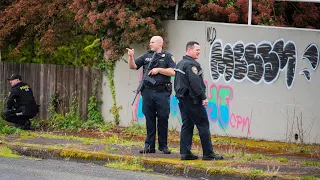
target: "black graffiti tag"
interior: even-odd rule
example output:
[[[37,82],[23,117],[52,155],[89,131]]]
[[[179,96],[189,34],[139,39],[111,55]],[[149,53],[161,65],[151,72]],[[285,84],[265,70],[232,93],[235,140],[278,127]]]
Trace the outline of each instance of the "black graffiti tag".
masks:
[[[207,42],[209,42],[211,44],[215,41],[217,33],[215,28],[211,27],[207,27],[206,32],[207,37],[206,35]]]
[[[277,80],[280,74],[280,71],[285,71],[286,83],[287,88],[291,88],[293,84],[295,76],[297,61],[297,51],[295,43],[291,41],[285,42],[282,38],[272,43],[268,41],[263,41],[258,44],[250,43],[245,45],[240,40],[233,45],[227,43],[224,47],[221,40],[216,40],[211,44],[210,69],[211,78],[214,82],[218,81],[221,76],[223,76],[226,82],[230,82],[232,79],[238,82],[240,82],[246,79],[255,84],[261,83],[262,81],[267,84],[270,84]],[[302,58],[309,61],[314,71],[316,69],[319,63],[319,50],[316,45],[312,44],[306,50]],[[310,73],[305,68],[300,74],[306,74],[310,77]]]
[[[247,74],[247,62],[244,58],[245,47],[243,43],[239,42],[238,44],[237,42],[233,49],[234,55],[234,72],[233,77],[235,81],[239,81],[240,82],[244,80],[246,78]]]
[[[320,52],[318,46],[314,44],[310,44],[306,49],[302,57],[302,60],[307,60],[310,64],[313,71],[315,71],[317,68],[319,64],[320,58]],[[311,82],[311,73],[308,68],[303,68],[305,69],[301,70],[299,74],[304,76],[308,82]]]
[[[221,42],[217,42],[212,44],[213,45],[212,47],[214,50],[215,51],[211,51],[211,63],[210,61],[211,69],[210,67],[212,73],[211,73],[214,78],[218,80],[220,76],[222,74],[227,82],[231,80],[233,75],[234,68],[233,51],[231,46],[230,45],[226,45],[223,50],[222,45],[222,43]]]
[[[304,70],[301,70],[299,74],[302,75],[304,75],[307,81],[310,82],[311,80],[311,75],[310,71],[306,68],[302,69]]]
[[[312,44],[310,44],[306,49],[302,57],[302,59],[309,61],[309,62],[311,65],[313,70],[316,70],[317,66],[318,68],[319,62],[319,50],[317,46],[318,45]]]

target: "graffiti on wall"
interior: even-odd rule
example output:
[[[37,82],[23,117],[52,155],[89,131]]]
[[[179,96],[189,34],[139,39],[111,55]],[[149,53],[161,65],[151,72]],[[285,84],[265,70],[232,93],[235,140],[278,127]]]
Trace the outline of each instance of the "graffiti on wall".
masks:
[[[239,130],[243,133],[246,128],[248,135],[250,135],[250,121],[249,117],[243,117],[234,113],[232,113],[230,107],[231,107],[230,102],[232,99],[234,94],[233,92],[233,88],[230,86],[228,86],[212,84],[209,86],[207,81],[205,81],[205,82],[207,89],[207,93],[208,103],[207,110],[208,116],[211,122],[213,122],[218,123],[219,127],[225,130],[230,128]]]
[[[233,88],[230,86],[226,86],[213,84],[209,84],[206,80],[205,82],[207,91],[208,103],[207,109],[206,108],[210,123],[216,123],[219,127],[225,131],[229,129],[234,129],[245,133],[249,135],[251,134],[250,127],[250,121],[249,117],[241,116],[236,114],[231,111],[231,107],[230,103],[233,97]],[[170,119],[174,119],[178,120],[181,125],[181,117],[177,99],[173,93],[170,98]],[[143,102],[142,98],[139,93],[138,100],[135,104],[134,109],[134,120],[139,121],[144,120],[144,116],[142,112],[142,102]],[[172,80],[173,83],[173,77]]]
[[[209,26],[206,30],[206,39],[210,44],[210,51],[209,62],[210,76],[212,83],[205,81],[208,99],[209,103],[206,109],[210,122],[215,124],[224,131],[229,130],[236,130],[251,135],[251,119],[247,116],[240,115],[233,112],[231,106],[235,91],[231,86],[221,85],[217,85],[217,81],[222,80],[228,83],[232,81],[241,82],[247,80],[255,84],[265,83],[266,84],[272,84],[278,79],[281,73],[285,73],[285,84],[288,89],[292,88],[296,75],[298,59],[308,62],[310,66],[303,68],[298,75],[303,75],[308,82],[311,82],[312,71],[315,71],[319,65],[320,53],[318,46],[315,44],[310,44],[303,53],[301,58],[298,58],[298,52],[296,44],[292,41],[286,41],[283,39],[279,39],[274,42],[264,41],[257,43],[251,43],[245,44],[241,41],[238,41],[233,44],[228,43],[224,45],[221,39],[216,39],[217,33],[216,29]],[[170,119],[176,119],[181,123],[180,111],[178,105],[178,101],[173,93],[170,98]],[[139,121],[143,120],[144,116],[142,112],[142,98],[139,93],[134,110],[134,120]]]
[[[215,41],[217,33],[216,29],[213,27],[208,27],[206,30],[206,38],[207,42],[209,42],[211,44]]]
[[[271,84],[276,81],[279,76],[281,71],[285,71],[286,85],[289,90],[294,82],[297,65],[297,48],[294,42],[291,41],[285,42],[282,38],[272,43],[268,41],[263,41],[257,44],[253,43],[244,44],[241,40],[233,44],[227,43],[224,46],[222,40],[218,39],[211,43],[209,64],[210,70],[210,75],[213,82],[218,82],[221,77],[227,83],[233,80],[237,82],[241,82],[246,79],[255,84],[263,83],[267,84]],[[314,44],[310,44],[305,50],[301,59],[309,62],[312,70],[315,71],[319,64],[320,53],[318,46]],[[304,76],[309,83],[311,80],[311,71],[307,68],[305,68],[298,73]]]

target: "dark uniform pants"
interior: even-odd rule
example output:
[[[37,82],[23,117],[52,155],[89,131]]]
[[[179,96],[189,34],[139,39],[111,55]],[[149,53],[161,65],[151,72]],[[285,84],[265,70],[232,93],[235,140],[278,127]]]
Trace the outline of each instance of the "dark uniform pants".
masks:
[[[21,110],[7,110],[2,114],[2,118],[7,121],[13,123],[21,125],[24,125],[29,121],[30,117],[25,115],[22,115],[22,114]],[[18,112],[18,116],[17,114]]]
[[[145,142],[145,148],[155,149],[155,143],[156,129],[158,129],[158,135],[159,149],[167,148],[168,128],[168,120],[170,112],[170,94],[168,91],[164,91],[160,92],[152,89],[145,88],[142,93],[143,103],[142,111],[145,116],[146,120],[147,134]],[[156,122],[156,117],[158,121]]]
[[[180,136],[180,154],[191,154],[192,139],[194,126],[195,124],[198,129],[200,138],[204,157],[213,153],[213,149],[211,139],[209,126],[209,122],[205,107],[201,104],[194,104],[191,98],[192,97],[187,96],[182,98],[178,98],[180,111],[181,112],[182,124]]]

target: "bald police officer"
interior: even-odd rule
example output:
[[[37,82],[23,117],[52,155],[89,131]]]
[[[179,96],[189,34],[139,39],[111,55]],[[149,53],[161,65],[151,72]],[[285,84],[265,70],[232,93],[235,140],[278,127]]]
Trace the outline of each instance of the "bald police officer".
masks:
[[[21,82],[21,76],[18,74],[14,74],[9,78],[8,78],[11,88],[9,96],[7,101],[6,108],[6,109],[2,116],[6,121],[13,123],[17,126],[22,128],[23,129],[30,129],[30,125],[31,125],[30,119],[36,116],[36,115],[39,111],[39,108],[35,101],[33,94],[33,92],[29,85],[23,82]]]
[[[196,60],[200,53],[200,48],[199,43],[192,41],[187,43],[186,48],[186,54],[180,62],[177,65],[175,70],[176,72],[174,84],[174,89],[177,97],[179,101],[179,106],[181,114],[182,120],[182,124],[180,136],[180,148],[181,160],[194,160],[199,158],[191,152],[192,140],[194,125],[198,128],[199,133],[203,152],[203,160],[219,160],[223,159],[223,157],[214,153],[212,145],[208,119],[205,107],[208,103],[205,91],[206,87],[203,80],[203,71],[199,64]]]
[[[171,76],[175,75],[174,69],[175,67],[175,63],[172,55],[168,52],[163,51],[163,41],[162,37],[158,36],[153,36],[150,40],[149,46],[151,50],[134,60],[134,49],[127,48],[128,54],[128,60],[129,68],[138,70],[142,65],[144,74],[150,62],[151,63],[147,73],[147,77],[143,84],[143,88],[141,92],[143,100],[142,110],[144,115],[146,119],[147,135],[146,134],[145,144],[143,149],[138,152],[143,153],[155,153],[155,143],[156,131],[158,128],[158,141],[159,145],[158,150],[163,152],[165,154],[169,154],[171,153],[167,146],[168,132],[168,122],[170,111],[170,96],[172,91]],[[152,59],[154,52],[155,54],[154,59]]]

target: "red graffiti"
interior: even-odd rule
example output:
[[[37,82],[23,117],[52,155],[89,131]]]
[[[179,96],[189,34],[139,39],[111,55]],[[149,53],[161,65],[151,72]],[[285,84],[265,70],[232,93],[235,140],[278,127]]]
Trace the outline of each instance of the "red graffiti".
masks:
[[[249,117],[242,117],[238,115],[235,115],[233,112],[230,118],[230,124],[232,128],[237,129],[241,128],[241,132],[243,132],[245,127],[247,127],[248,131],[247,132],[249,136],[250,134],[250,125],[251,123]]]

